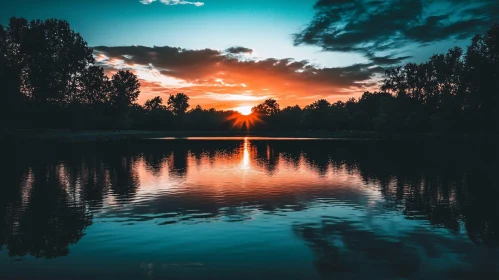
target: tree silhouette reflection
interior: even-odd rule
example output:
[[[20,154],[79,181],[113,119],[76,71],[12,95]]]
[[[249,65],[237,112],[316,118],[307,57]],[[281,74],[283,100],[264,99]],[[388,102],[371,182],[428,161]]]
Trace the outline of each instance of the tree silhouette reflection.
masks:
[[[91,218],[89,213],[85,209],[84,205],[70,197],[66,191],[65,186],[61,183],[55,166],[34,165],[32,169],[32,183],[28,188],[28,199],[24,201],[25,205],[16,215],[9,217],[15,219],[14,221],[9,221],[9,228],[7,240],[7,246],[10,256],[22,256],[29,254],[36,257],[51,258],[68,255],[69,251],[68,246],[77,242],[83,235],[84,229],[91,224]]]
[[[171,174],[179,178],[182,178],[186,176],[188,169],[188,161],[189,151],[185,146],[181,145],[173,148],[173,160],[169,170],[170,174]]]
[[[257,141],[249,140],[227,141],[172,141],[167,144],[159,139],[145,141],[92,145],[47,147],[42,145],[16,150],[4,159],[12,164],[1,170],[4,186],[0,190],[0,248],[6,248],[11,256],[33,255],[37,257],[52,258],[69,254],[69,245],[77,243],[91,223],[93,211],[100,211],[106,199],[113,198],[115,203],[128,205],[127,212],[118,213],[109,207],[106,212],[134,221],[154,219],[149,214],[154,213],[157,218],[165,219],[160,224],[226,218],[230,221],[240,221],[250,218],[254,211],[264,211],[269,214],[277,214],[282,211],[301,211],[313,206],[316,198],[332,198],[360,206],[365,203],[361,195],[348,188],[339,188],[322,185],[306,186],[277,186],[269,191],[259,191],[254,182],[262,174],[269,180],[281,174],[287,165],[297,171],[310,172],[314,177],[333,176],[343,170],[358,177],[367,186],[374,187],[383,199],[383,207],[397,211],[406,219],[426,221],[435,227],[447,229],[454,234],[464,229],[472,242],[494,248],[499,245],[499,207],[495,200],[499,193],[496,187],[497,152],[492,145],[411,141]],[[411,248],[398,247],[368,232],[358,232],[354,225],[345,223],[340,225],[327,225],[324,230],[315,225],[296,225],[294,231],[313,247],[313,251],[325,250],[316,254],[331,256],[340,254],[337,247],[319,249],[327,232],[347,231],[355,236],[364,236],[380,246],[391,248],[395,254],[406,252],[411,263],[395,275],[401,277],[419,267]],[[185,188],[180,191],[151,197],[144,203],[135,203],[134,199],[139,193],[144,180],[142,166],[155,177],[168,170],[173,185],[176,179],[189,180],[190,162],[205,169],[198,180],[200,187]],[[227,187],[228,194],[214,193],[211,186],[219,182],[210,173],[221,162],[228,167],[244,163],[246,171],[254,169],[261,173],[248,173],[248,190],[239,186]],[[350,264],[336,264],[343,266],[334,268],[334,272],[349,273]],[[378,259],[397,264],[397,260],[382,255]],[[327,265],[317,264],[328,275],[330,262],[326,260]],[[360,241],[349,240],[355,244]]]
[[[253,141],[252,146],[257,164],[264,167],[267,171],[270,176],[275,172],[278,167],[279,161],[279,153],[275,149],[275,145],[273,145],[267,141]]]
[[[148,169],[152,171],[152,173],[156,176],[160,175],[162,170],[165,165],[165,160],[167,160],[168,156],[167,151],[161,149],[153,150],[155,149],[150,150],[150,149],[145,151],[143,155],[145,163]]]
[[[125,203],[131,200],[135,195],[139,185],[137,172],[135,166],[136,160],[133,156],[114,156],[106,160],[109,169],[110,179],[110,189],[112,190],[113,194],[117,196],[118,202]]]

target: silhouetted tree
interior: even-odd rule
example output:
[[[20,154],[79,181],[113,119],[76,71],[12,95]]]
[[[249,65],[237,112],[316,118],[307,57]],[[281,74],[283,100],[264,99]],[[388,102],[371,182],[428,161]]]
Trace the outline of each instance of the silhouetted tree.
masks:
[[[281,130],[282,129],[295,130],[300,128],[299,124],[302,117],[302,109],[297,105],[293,106],[288,106],[281,110],[278,116],[278,120],[277,121],[280,125]]]
[[[274,99],[267,99],[262,103],[252,108],[252,112],[258,114],[260,114],[266,116],[276,116],[280,111],[280,107],[276,100]]]
[[[143,107],[139,106],[134,107],[132,111],[132,118],[134,122],[136,128],[157,129],[171,129],[173,125],[173,121],[174,117],[171,111],[167,110],[167,106],[163,105],[163,101],[161,97],[158,96],[146,101]]]
[[[161,97],[159,96],[157,96],[152,99],[148,100],[144,103],[144,109],[148,111],[161,110],[166,110],[166,106],[163,105],[163,101]]]
[[[321,100],[316,101],[311,104],[306,106],[305,109],[308,110],[321,110],[328,109],[331,105],[328,101],[324,99],[319,99]]]
[[[112,86],[110,98],[110,101],[113,106],[117,108],[125,108],[133,104],[137,99],[139,95],[140,91],[140,84],[137,78],[133,73],[129,71],[124,71],[122,70],[112,76],[111,82]]]
[[[0,108],[0,127],[4,128],[11,125],[9,119],[11,119],[16,110],[19,110],[19,106],[22,100],[18,89],[15,82],[18,78],[13,71],[13,70],[8,64],[8,57],[6,57],[6,53],[8,45],[7,38],[7,34],[3,26],[0,24],[0,85],[2,93],[3,103],[5,105]]]
[[[105,74],[103,67],[93,66],[89,66],[83,73],[81,80],[81,85],[78,90],[72,101],[77,103],[94,105],[97,104],[104,104],[110,102],[112,86],[111,82]]]
[[[10,65],[20,78],[19,90],[31,100],[43,103],[51,102],[55,103],[66,102],[74,92],[83,73],[87,66],[94,62],[92,50],[78,33],[74,32],[66,21],[52,19],[44,20],[34,20],[29,22],[24,19],[12,18],[7,29],[7,34],[10,35],[7,54],[10,58]]]
[[[117,124],[119,128],[126,128],[130,127],[130,123],[134,121],[129,118],[129,108],[137,99],[139,95],[140,91],[140,84],[137,78],[133,73],[129,71],[124,71],[122,70],[112,76],[111,82],[112,86],[110,92],[110,103],[112,107]]]
[[[326,99],[321,99],[309,105],[305,106],[304,111],[303,117],[301,121],[301,125],[306,129],[319,130],[325,130],[330,128],[329,122],[331,111],[331,105]]]
[[[472,40],[472,42],[467,51],[465,59],[466,60],[465,75],[467,108],[469,108],[472,122],[480,125],[476,127],[484,131],[492,129],[499,132],[499,118],[497,112],[499,104],[499,95],[498,97],[499,88],[499,24],[495,24],[492,28],[482,35],[476,35]]]
[[[22,37],[27,25],[27,21],[24,19],[11,18],[7,27],[0,26],[0,45],[1,57],[0,59],[2,75],[0,77],[2,80],[2,86],[5,90],[7,102],[11,102],[16,99],[17,96],[21,97],[21,81],[23,77],[23,69],[26,63],[20,50]],[[6,76],[9,72],[10,77]]]
[[[61,108],[71,101],[79,88],[81,88],[81,79],[88,66],[94,62],[92,50],[78,33],[74,32],[66,21],[51,19],[43,21],[39,20],[28,21],[22,18],[11,18],[7,27],[0,27],[0,70],[4,82],[2,86],[7,95],[5,99],[11,111],[15,111],[19,113],[9,113],[10,121],[31,118],[30,122],[40,126],[48,127],[57,119],[56,115],[61,112]],[[38,104],[26,106],[24,100]]]
[[[175,115],[179,116],[180,115],[184,115],[187,110],[189,107],[189,97],[183,93],[178,93],[175,95],[170,95],[170,96],[167,103],[168,107],[168,109],[172,111]]]

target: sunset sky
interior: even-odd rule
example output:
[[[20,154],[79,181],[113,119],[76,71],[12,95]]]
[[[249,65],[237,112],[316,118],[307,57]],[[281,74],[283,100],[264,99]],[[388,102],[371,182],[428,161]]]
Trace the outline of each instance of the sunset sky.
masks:
[[[404,62],[420,62],[429,58],[431,54],[443,52],[455,45],[465,47],[474,34],[483,32],[499,19],[499,0],[393,0],[389,1],[369,0],[198,0],[43,0],[19,0],[1,3],[0,23],[6,24],[11,16],[33,19],[59,18],[67,20],[75,30],[81,34],[94,49],[97,61],[111,74],[118,69],[130,69],[139,76],[142,85],[139,103],[158,95],[166,99],[170,93],[183,92],[190,96],[192,106],[199,104],[206,108],[228,109],[243,106],[253,106],[268,98],[275,98],[283,106],[299,104],[303,106],[323,97],[331,102],[359,96],[364,91],[375,88],[385,69]]]

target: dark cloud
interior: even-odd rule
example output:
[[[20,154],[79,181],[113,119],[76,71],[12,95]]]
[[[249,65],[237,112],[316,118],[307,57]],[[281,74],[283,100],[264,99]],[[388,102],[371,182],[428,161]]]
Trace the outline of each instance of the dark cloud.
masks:
[[[345,67],[319,68],[306,61],[296,61],[290,58],[280,59],[270,58],[263,60],[240,60],[220,51],[208,49],[198,50],[192,50],[170,47],[158,47],[128,46],[126,47],[95,47],[94,50],[111,58],[123,59],[128,64],[152,65],[167,75],[191,81],[206,78],[219,71],[225,75],[238,74],[259,75],[263,76],[274,75],[281,76],[286,75],[297,80],[304,80],[336,84],[340,86],[349,86],[371,78],[373,74],[383,71],[371,63],[365,64],[357,64]]]
[[[239,46],[235,46],[237,47],[232,47],[227,49],[226,52],[233,54],[240,54],[242,53],[249,54],[253,53],[253,51],[252,49]]]
[[[347,95],[361,92],[374,85],[372,78],[377,74],[383,73],[385,69],[379,66],[374,63],[359,64],[343,67],[322,68],[311,64],[307,60],[299,61],[290,58],[280,59],[271,58],[262,60],[247,59],[243,60],[232,54],[250,49],[239,47],[231,52],[208,49],[192,50],[169,47],[158,47],[129,46],[125,47],[94,47],[96,55],[108,57],[98,63],[109,69],[116,69],[117,65],[113,61],[122,60],[124,65],[131,69],[154,69],[157,75],[176,79],[192,85],[183,92],[201,95],[208,92],[219,94],[229,94],[251,92],[260,92],[262,96],[272,96],[279,98],[290,95],[304,96],[317,95],[325,97],[337,95]],[[400,58],[383,57],[378,60],[383,60],[379,65],[387,65]],[[265,89],[264,94],[261,89]]]
[[[294,35],[294,41],[295,45],[307,44],[320,46],[325,50],[364,53],[368,58],[375,57],[371,54],[382,51],[391,51],[412,43],[426,44],[449,39],[465,39],[482,32],[499,19],[499,1],[495,0],[390,0],[385,1],[371,0],[320,0],[315,3],[316,14],[310,23],[300,32]],[[385,57],[383,61],[392,62],[393,57]]]
[[[381,56],[376,56],[373,54],[366,54],[366,55],[372,62],[373,63],[377,65],[390,66],[398,64],[407,59],[411,58],[411,56],[401,56],[395,57],[391,55]]]

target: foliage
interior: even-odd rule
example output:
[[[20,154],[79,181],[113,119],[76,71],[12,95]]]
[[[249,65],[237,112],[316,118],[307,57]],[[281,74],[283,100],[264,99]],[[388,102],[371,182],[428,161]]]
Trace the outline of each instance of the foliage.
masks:
[[[169,110],[171,110],[177,116],[185,114],[185,113],[190,106],[189,103],[189,97],[183,93],[178,93],[175,95],[170,95],[170,96],[167,103],[168,105]]]
[[[266,116],[275,116],[280,113],[280,109],[279,105],[275,99],[267,99],[262,103],[252,108],[252,113],[260,114]]]
[[[157,110],[165,110],[166,108],[166,106],[162,105],[163,103],[163,101],[161,97],[159,96],[157,96],[152,99],[146,101],[144,105],[144,109],[147,111],[152,111],[150,112]]]
[[[0,81],[5,102],[1,112],[2,126],[16,128],[118,129],[122,128],[147,129],[227,130],[232,129],[271,130],[338,130],[379,131],[384,133],[461,132],[499,132],[499,94],[499,24],[495,25],[484,34],[475,36],[466,50],[452,48],[445,54],[435,54],[427,61],[419,64],[411,63],[387,71],[379,92],[366,92],[359,98],[331,103],[323,98],[301,109],[298,105],[281,108],[276,99],[268,99],[252,108],[252,115],[247,118],[234,111],[222,111],[197,107],[188,111],[190,98],[184,93],[171,94],[164,105],[162,97],[158,96],[146,101],[143,106],[136,104],[140,93],[139,79],[130,71],[119,71],[109,78],[102,67],[96,66],[91,49],[79,34],[73,31],[66,21],[53,19],[28,21],[22,18],[11,18],[7,27],[0,26]]]
[[[124,71],[122,70],[112,76],[111,82],[113,87],[112,88],[110,98],[110,102],[112,106],[117,108],[130,107],[137,99],[140,93],[140,84],[137,78],[134,74],[129,71]]]

